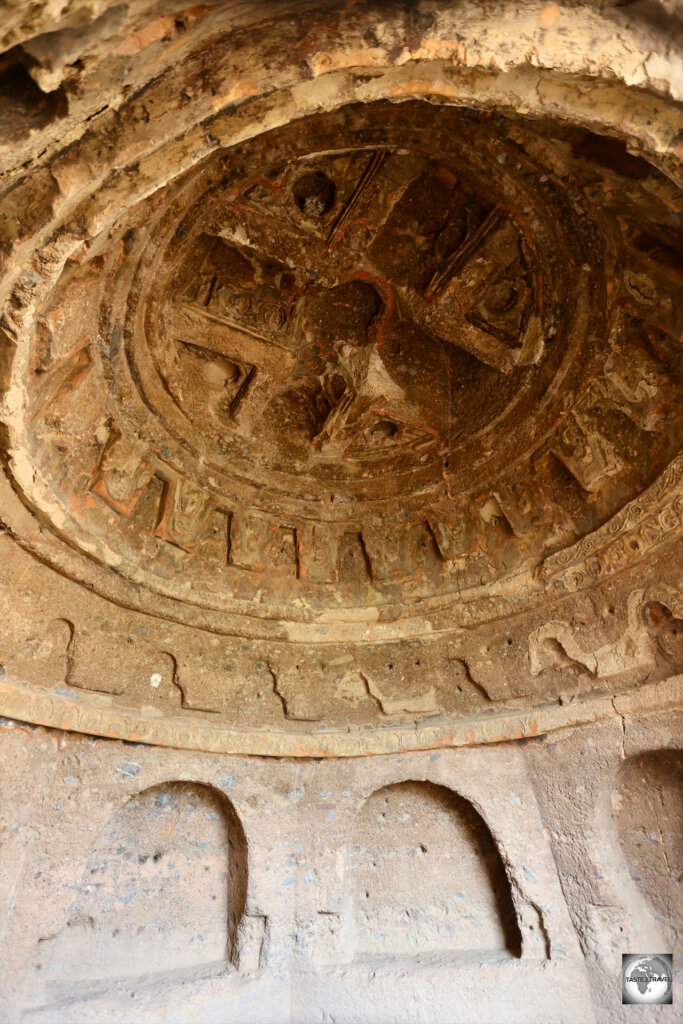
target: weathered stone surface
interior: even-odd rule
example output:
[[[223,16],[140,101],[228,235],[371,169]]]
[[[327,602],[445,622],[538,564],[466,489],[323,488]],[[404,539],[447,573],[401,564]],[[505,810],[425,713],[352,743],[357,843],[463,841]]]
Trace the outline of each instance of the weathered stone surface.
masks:
[[[681,661],[647,618],[656,573],[664,616],[676,617],[678,572],[669,547],[680,529],[680,309],[672,180],[676,108],[656,98],[676,83],[638,78],[624,57],[636,28],[619,10],[549,7],[522,5],[499,26],[489,8],[430,4],[412,12],[384,5],[381,32],[372,10],[254,5],[172,11],[162,5],[132,4],[65,15],[49,38],[34,35],[50,7],[10,21],[15,65],[44,96],[92,90],[101,105],[75,136],[36,124],[44,149],[26,164],[7,167],[0,211],[5,227],[3,408],[6,478],[2,517],[15,542],[56,574],[28,561],[22,577],[50,591],[45,622],[32,595],[18,601],[5,637],[5,710],[63,726],[70,692],[102,732],[116,734],[131,711],[158,708],[144,735],[152,741],[227,748],[226,730],[240,730],[242,750],[274,751],[269,728],[295,733],[286,750],[317,751],[310,729],[413,724],[416,716],[441,716],[443,735],[481,710],[531,714],[549,701],[658,681]],[[595,85],[589,110],[576,85],[590,51]],[[72,635],[53,658],[47,651],[55,621]],[[166,663],[164,687],[149,687],[156,659]],[[665,31],[663,8],[637,39]],[[52,663],[43,679],[32,666],[38,647]],[[44,714],[27,706],[26,684],[33,685]],[[519,69],[531,47],[538,56],[534,72]],[[671,37],[662,35],[661,62],[671,61]],[[87,692],[111,694],[111,707],[95,704]],[[356,751],[340,734],[329,750]],[[6,543],[14,566],[26,558]],[[133,649],[114,652],[124,634]]]
[[[618,996],[620,953],[631,949],[672,948],[674,919],[660,902],[674,897],[680,843],[669,765],[682,740],[680,715],[631,712],[612,721],[517,744],[376,758],[293,762],[166,750],[6,723],[0,732],[3,760],[14,768],[2,787],[0,881],[3,903],[2,1019],[61,1022],[97,1015],[113,1020],[319,1021],[323,1009],[340,1020],[397,1021],[626,1021]],[[663,842],[647,835],[661,827]]]
[[[0,713],[12,721],[0,736],[9,771],[1,793],[2,1019],[259,1021],[618,1021],[618,955],[636,949],[674,949],[682,926],[674,904],[681,822],[676,796],[681,684],[682,352],[680,12],[672,2],[373,2],[244,0],[190,6],[171,0],[0,2]]]

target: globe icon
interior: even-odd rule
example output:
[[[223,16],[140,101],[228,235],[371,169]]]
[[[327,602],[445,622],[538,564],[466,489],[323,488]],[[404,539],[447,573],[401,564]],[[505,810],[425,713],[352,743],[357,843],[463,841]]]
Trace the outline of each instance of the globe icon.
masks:
[[[625,968],[623,982],[625,1001],[635,1004],[658,1004],[669,1002],[672,985],[672,969],[668,959],[654,954],[634,958]]]

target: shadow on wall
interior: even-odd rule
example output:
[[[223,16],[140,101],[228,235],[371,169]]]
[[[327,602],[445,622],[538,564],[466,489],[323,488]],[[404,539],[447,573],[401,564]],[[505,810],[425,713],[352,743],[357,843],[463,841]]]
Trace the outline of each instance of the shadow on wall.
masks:
[[[628,758],[621,767],[612,795],[612,807],[620,843],[627,863],[631,879],[648,901],[659,925],[672,930],[672,938],[683,933],[683,906],[680,896],[680,880],[683,876],[683,752],[665,749],[645,753]]]
[[[355,958],[381,955],[412,956],[422,953],[484,951],[521,955],[521,938],[508,879],[499,853],[487,825],[469,802],[445,787],[425,782],[402,782],[379,790],[369,798],[360,813],[351,845],[350,878]]]
[[[48,982],[105,979],[173,970],[232,958],[238,925],[245,905],[247,885],[247,852],[245,834],[231,803],[207,786],[180,781],[153,787],[131,798],[116,814],[92,846],[71,905],[68,924],[52,943],[49,961],[44,963]]]
[[[12,139],[18,140],[28,137],[30,132],[43,129],[66,115],[68,106],[67,96],[64,88],[60,87],[50,92],[43,92],[31,77],[25,65],[28,58],[18,46],[0,55],[0,144]]]

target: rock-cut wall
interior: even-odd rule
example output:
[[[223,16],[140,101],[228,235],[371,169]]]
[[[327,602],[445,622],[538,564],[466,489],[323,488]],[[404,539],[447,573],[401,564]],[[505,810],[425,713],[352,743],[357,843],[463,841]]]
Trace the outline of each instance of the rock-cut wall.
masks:
[[[245,0],[239,2],[0,0],[0,713],[3,723],[0,997],[7,1020],[322,1021],[621,1021],[621,954],[676,953],[680,924],[680,712],[682,676],[683,268],[681,257],[681,13],[675,0],[629,2]]]
[[[631,1019],[620,998],[622,952],[674,952],[674,965],[680,950],[681,800],[681,714],[637,712],[547,737],[498,745],[353,759],[283,760],[162,749],[8,723],[0,731],[5,777],[0,808],[1,850],[3,1019],[48,1024],[89,1020],[317,1024],[321,1021],[404,1022],[625,1022]],[[637,1011],[648,1021],[661,1020],[661,1005]]]

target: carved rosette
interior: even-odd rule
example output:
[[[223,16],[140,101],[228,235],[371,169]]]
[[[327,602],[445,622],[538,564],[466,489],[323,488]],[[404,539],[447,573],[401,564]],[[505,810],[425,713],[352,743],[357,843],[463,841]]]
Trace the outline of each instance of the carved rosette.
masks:
[[[448,742],[456,721],[517,714],[516,727],[471,735],[496,740],[535,731],[540,708],[664,679],[677,663],[668,637],[681,611],[668,545],[681,527],[681,382],[669,184],[654,166],[583,130],[494,113],[414,102],[357,104],[299,119],[213,153],[124,211],[102,232],[69,224],[29,297],[18,289],[5,319],[8,358],[3,405],[8,578],[25,571],[31,582],[12,613],[10,634],[36,657],[8,656],[7,708],[30,697],[27,717],[63,698],[75,708],[74,728],[131,736],[136,708],[149,741],[258,751],[261,734],[290,738],[266,742],[269,751],[347,753],[343,740],[315,744],[315,731],[408,725],[435,716],[443,725],[428,742]],[[396,741],[399,747],[425,743],[424,725]]]

